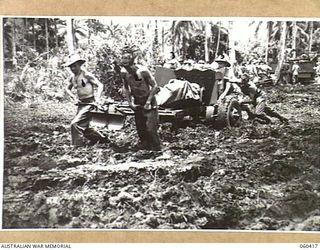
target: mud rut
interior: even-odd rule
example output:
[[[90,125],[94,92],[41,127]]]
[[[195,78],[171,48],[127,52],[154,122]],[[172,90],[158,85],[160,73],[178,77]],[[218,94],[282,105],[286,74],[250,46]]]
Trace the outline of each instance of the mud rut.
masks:
[[[85,148],[73,149],[69,146],[69,123],[75,111],[75,107],[70,104],[56,103],[27,104],[17,103],[5,103],[3,228],[78,228],[147,229],[241,229],[272,230],[320,230],[320,213],[319,209],[320,185],[319,157],[320,153],[320,85],[313,84],[302,86],[284,86],[266,89],[270,96],[270,105],[290,119],[290,125],[281,125],[275,118],[272,125],[262,125],[254,126],[246,121],[238,128],[217,132],[211,128],[199,125],[179,129],[176,133],[171,133],[169,124],[161,124],[160,133],[163,144],[163,153],[132,150],[137,138],[134,127],[129,120],[124,130],[109,133],[112,144],[100,145]]]

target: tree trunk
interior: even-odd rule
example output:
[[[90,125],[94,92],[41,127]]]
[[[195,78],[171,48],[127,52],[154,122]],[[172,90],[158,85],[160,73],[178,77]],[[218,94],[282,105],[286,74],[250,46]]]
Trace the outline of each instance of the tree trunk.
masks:
[[[231,67],[231,69],[236,61],[235,52],[235,40],[233,27],[233,23],[231,22],[229,22],[229,55]],[[231,72],[233,71],[231,70],[230,70]]]
[[[54,23],[55,35],[55,47],[58,48],[59,46],[58,35],[57,20],[58,19],[53,19]]]
[[[73,25],[73,20],[72,18],[68,18],[66,21],[67,33],[67,40],[68,50],[70,55],[73,54],[74,54],[75,50],[74,32]]]
[[[182,56],[183,60],[186,60],[187,58],[187,45],[188,41],[187,38],[183,37],[182,42]]]
[[[172,37],[172,50],[175,54],[176,51],[175,50],[175,27],[176,21],[174,21],[173,20],[171,29]]]
[[[293,21],[292,36],[292,43],[293,55],[292,53],[293,58],[296,58],[296,52],[297,46],[296,47],[297,32],[297,25],[296,21]]]
[[[220,28],[221,22],[218,22],[217,24],[218,30],[217,41],[215,54],[215,58],[217,58],[219,50],[220,42],[220,38],[221,32]]]
[[[15,32],[16,28],[15,20],[13,17],[12,22],[12,60],[14,68],[16,65],[17,67],[16,54],[16,30]]]
[[[275,71],[275,75],[276,83],[277,83],[280,77],[280,75],[281,69],[285,60],[286,43],[287,25],[286,21],[282,21],[280,30],[281,34],[279,46],[278,57],[278,63]]]
[[[209,62],[209,57],[210,49],[209,51],[210,46],[210,42],[211,30],[211,26],[208,20],[207,22],[206,20],[205,25],[205,62]]]
[[[159,43],[158,34],[158,23],[156,19],[154,25],[155,25],[154,28],[154,45],[157,47]]]
[[[27,45],[27,29],[28,31],[27,24],[27,18],[25,18],[23,19],[22,30],[21,29],[22,37],[21,44],[24,48],[25,45]]]
[[[92,25],[91,24],[92,21],[89,19],[88,20],[88,43],[90,46],[91,42],[91,32],[92,34],[91,29]]]
[[[34,18],[32,22],[32,35],[33,47],[35,51],[36,49],[36,38],[35,29],[35,25],[36,19]]]
[[[46,52],[49,52],[49,39],[48,24],[48,20],[46,17],[45,22],[45,32],[46,48]],[[48,54],[46,54],[46,58],[48,58]]]
[[[154,64],[155,63],[157,63],[159,52],[158,50],[159,46],[158,28],[158,24],[157,20],[155,20],[154,25],[154,33],[153,35],[154,37],[152,45],[153,52],[153,56],[152,56]]]
[[[313,28],[314,24],[313,21],[310,21],[309,38],[310,36],[309,41],[309,52],[313,51],[312,50],[313,36],[313,32],[314,26]]]
[[[268,65],[269,48],[269,42],[270,32],[271,34],[270,30],[271,22],[266,22],[266,34],[267,32],[266,42],[265,57],[265,61]]]
[[[164,54],[165,41],[164,32],[164,28],[162,25],[162,29],[161,33],[162,31],[161,35],[162,39],[161,38],[162,42],[162,54]]]

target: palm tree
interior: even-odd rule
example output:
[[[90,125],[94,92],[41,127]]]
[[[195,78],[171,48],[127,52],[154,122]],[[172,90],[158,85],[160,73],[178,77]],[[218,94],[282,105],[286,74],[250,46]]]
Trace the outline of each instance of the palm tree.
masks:
[[[76,20],[72,18],[68,18],[66,21],[66,25],[60,24],[60,26],[58,26],[59,33],[61,36],[64,35],[66,36],[67,45],[68,45],[69,54],[73,54],[78,47],[79,43],[79,41],[83,38],[89,37],[88,36],[88,29],[86,26],[85,22],[82,20]]]
[[[313,36],[314,22],[310,22],[309,37],[310,37],[309,42],[309,44],[308,49],[310,53],[312,50]]]
[[[319,22],[293,21],[295,22],[289,22],[289,29],[292,30],[292,49],[295,49],[297,56],[307,53],[311,52],[314,41],[316,34],[319,30],[317,32],[317,24],[319,24]]]
[[[11,21],[12,25],[11,23],[11,40],[12,56],[12,61],[14,66],[17,62],[16,61],[16,54],[17,50],[16,45],[17,41],[16,36],[16,22],[14,18],[12,18]]]
[[[266,36],[265,52],[265,62],[268,63],[268,58],[269,46],[269,42],[270,38],[269,40],[271,26],[271,22],[266,22],[266,32],[267,38]]]
[[[235,42],[233,28],[233,22],[230,21],[229,24],[229,34],[230,32],[229,39],[229,56],[231,65],[233,65],[233,62],[234,64],[236,58],[235,57]]]
[[[216,26],[218,31],[216,42],[215,59],[218,55],[218,54],[220,43],[221,29],[220,25],[221,27],[221,22],[219,21]]]
[[[249,22],[249,26],[256,25],[254,34],[255,38],[258,38],[258,34],[260,33],[261,29],[265,35],[266,33],[265,40],[265,53],[264,57],[266,62],[268,62],[268,58],[269,54],[270,45],[274,40],[274,36],[277,32],[277,30],[274,34],[273,34],[272,30],[273,30],[273,22],[271,21],[266,21],[268,22],[262,21],[257,21],[259,22],[254,21],[250,23]],[[272,33],[273,35],[273,37],[272,38]]]
[[[58,32],[57,23],[58,19],[53,19],[54,26],[55,38],[55,47],[58,48],[59,46]]]
[[[206,21],[205,24],[205,62],[209,62],[210,48],[211,29],[211,22]]]
[[[3,33],[4,51],[4,55],[5,59],[9,61],[14,59],[15,55],[15,41],[14,33],[15,35],[14,28],[14,20],[10,18],[5,18],[3,21]]]
[[[293,55],[292,53],[293,58],[296,58],[296,53],[297,45],[296,47],[297,31],[297,25],[296,21],[293,21],[292,24],[292,43]]]
[[[72,18],[68,18],[66,22],[66,35],[69,54],[73,54],[74,53],[76,44],[75,43],[74,31],[73,24],[73,20]]]
[[[279,42],[281,34],[281,22],[276,21],[276,22],[271,21],[269,22],[268,23],[268,55],[270,50],[272,51],[276,50],[277,52],[279,49]],[[277,58],[276,56],[278,53],[274,54],[272,60],[274,63],[277,62]]]
[[[212,57],[215,58],[220,54],[225,51],[226,51],[229,46],[229,27],[225,27],[225,25],[220,21],[219,20],[216,24],[212,24],[211,27],[211,37],[214,42],[212,44],[211,42]]]
[[[281,24],[281,35],[279,43],[278,59],[278,63],[275,71],[275,75],[276,81],[277,83],[280,77],[280,72],[282,68],[283,64],[285,60],[286,45],[287,29],[287,23],[286,21],[282,21]]]
[[[312,45],[311,45],[313,50],[318,51],[320,51],[320,22],[313,22],[313,26],[312,39]]]
[[[112,20],[111,19],[110,24],[106,24],[105,27],[106,31],[109,32],[110,37],[119,38],[119,36],[121,33],[121,29],[119,24],[113,24]]]
[[[48,23],[48,19],[45,19],[45,38],[46,44],[45,42],[46,46],[46,52],[49,52],[49,38]]]
[[[188,47],[190,43],[192,37],[199,28],[199,23],[195,21],[173,21],[172,29],[173,39],[173,45],[174,51],[181,52],[177,54],[181,54],[184,60],[186,58],[187,50]],[[181,49],[176,49],[177,47]]]

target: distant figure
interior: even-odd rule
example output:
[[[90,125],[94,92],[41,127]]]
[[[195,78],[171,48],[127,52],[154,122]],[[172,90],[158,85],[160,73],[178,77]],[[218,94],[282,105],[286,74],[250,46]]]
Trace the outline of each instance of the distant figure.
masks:
[[[297,84],[298,83],[298,79],[300,70],[300,67],[297,62],[298,61],[294,61],[293,65],[292,66],[293,83],[293,84]]]
[[[103,85],[93,74],[81,69],[81,66],[86,62],[78,55],[72,55],[68,60],[65,66],[70,68],[73,75],[67,79],[67,83],[66,90],[67,94],[73,99],[75,103],[78,107],[77,113],[71,123],[71,137],[72,145],[76,147],[85,145],[84,137],[90,141],[89,145],[93,145],[99,141],[102,142],[108,142],[108,140],[105,136],[91,128],[89,128],[89,124],[91,119],[91,112],[95,107],[94,86],[98,87],[96,101],[99,102],[101,96],[103,91]],[[72,89],[76,89],[76,94],[72,93]]]
[[[316,81],[315,84],[320,84],[320,56],[317,61],[316,65],[313,69],[315,70],[316,79],[314,80]]]
[[[170,52],[170,58],[166,63],[165,61],[164,67],[166,68],[175,69],[180,67],[181,65],[177,58],[176,57],[174,52]]]

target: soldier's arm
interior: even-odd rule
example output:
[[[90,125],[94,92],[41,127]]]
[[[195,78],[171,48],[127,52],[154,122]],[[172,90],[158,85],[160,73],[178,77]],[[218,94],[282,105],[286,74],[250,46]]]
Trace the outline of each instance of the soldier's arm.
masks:
[[[142,72],[142,76],[148,85],[151,86],[150,94],[149,95],[146,104],[150,104],[154,96],[158,93],[160,89],[157,84],[156,81],[149,70],[145,70]]]
[[[89,82],[98,87],[97,91],[96,100],[98,103],[102,95],[104,88],[103,82],[102,84],[93,74],[87,72],[86,74],[86,78],[90,81]]]
[[[223,100],[229,91],[231,87],[231,84],[229,81],[226,82],[226,86],[223,92],[223,94],[222,92],[218,99],[218,101],[219,101]]]
[[[123,93],[125,97],[128,102],[129,106],[133,109],[134,109],[133,104],[132,97],[130,89],[128,82],[126,78],[127,73],[122,71],[121,72],[121,78],[123,86]]]
[[[124,94],[126,98],[129,103],[132,103],[132,98],[130,89],[128,83],[126,79],[123,79],[123,84]]]
[[[71,78],[68,78],[65,82],[66,85],[65,90],[68,95],[75,101],[77,100],[77,96],[72,93],[73,83],[72,85]]]

